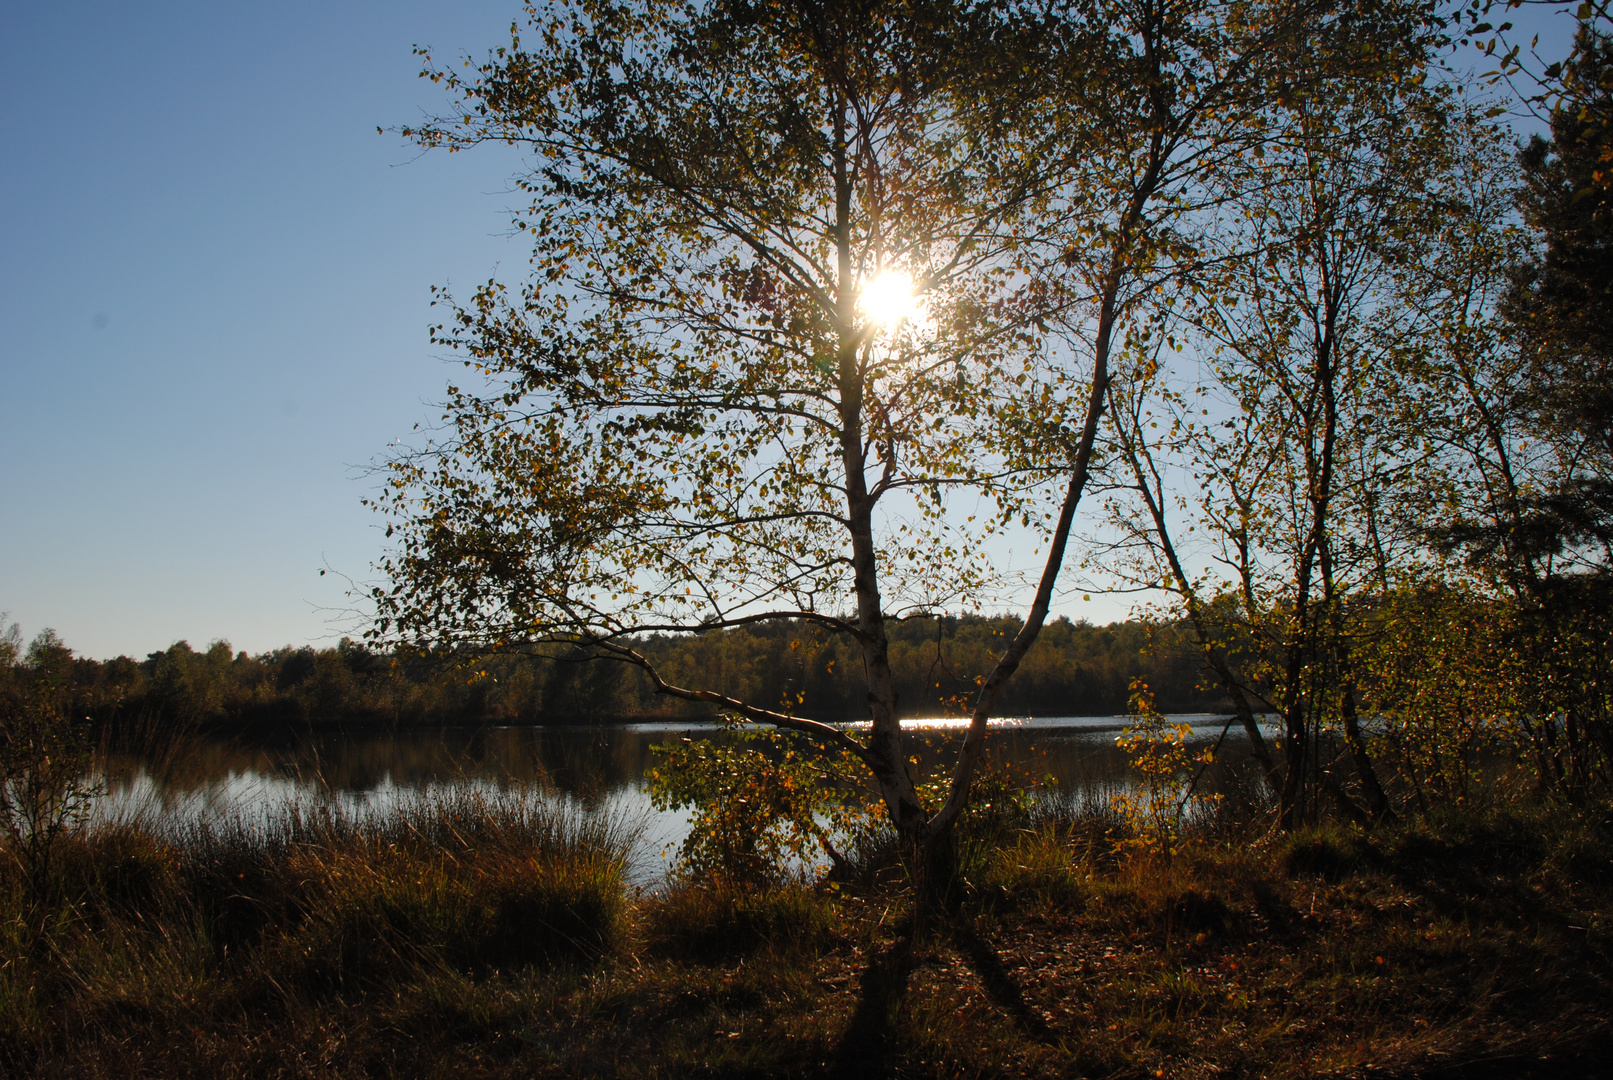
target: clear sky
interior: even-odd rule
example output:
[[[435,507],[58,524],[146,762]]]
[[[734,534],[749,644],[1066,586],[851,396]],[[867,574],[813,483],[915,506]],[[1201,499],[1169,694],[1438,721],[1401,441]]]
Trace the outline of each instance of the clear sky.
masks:
[[[236,0],[19,3],[0,4],[0,487],[0,608],[30,636],[51,625],[83,656],[142,655],[184,637],[199,647],[221,637],[250,652],[339,637],[347,576],[364,579],[382,541],[360,499],[375,485],[362,469],[430,410],[452,370],[427,341],[429,286],[447,283],[463,293],[494,274],[514,282],[525,267],[526,247],[507,235],[514,156],[497,151],[420,157],[395,135],[375,133],[441,106],[441,91],[418,78],[417,42],[444,58],[500,44],[519,5],[501,0],[240,3]],[[1127,601],[1069,606],[1072,616],[1123,617]]]
[[[330,638],[329,609],[347,605],[340,578],[317,576],[322,564],[361,578],[379,549],[359,469],[430,410],[450,372],[427,341],[429,285],[469,286],[494,274],[520,274],[526,248],[506,236],[510,155],[419,155],[381,127],[410,122],[441,101],[441,90],[419,79],[413,44],[478,54],[502,39],[516,6],[503,2],[62,2],[0,4],[0,438],[0,604],[29,636],[48,624],[84,655],[143,654],[185,637],[198,646],[219,637],[251,651]]]

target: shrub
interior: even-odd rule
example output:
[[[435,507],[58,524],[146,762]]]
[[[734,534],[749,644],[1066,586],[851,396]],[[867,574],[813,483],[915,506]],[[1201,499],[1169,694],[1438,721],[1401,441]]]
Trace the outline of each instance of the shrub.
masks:
[[[88,720],[67,714],[63,707],[72,654],[49,629],[41,633],[28,647],[25,666],[14,672],[14,627],[0,656],[7,678],[0,697],[0,841],[19,870],[34,905],[48,905],[56,878],[53,862],[64,840],[76,833],[87,819],[99,786],[91,778],[92,746]]]
[[[846,755],[831,755],[803,738],[745,728],[735,721],[723,737],[653,746],[659,763],[647,772],[652,803],[660,810],[690,808],[690,830],[679,851],[681,867],[696,880],[739,886],[760,886],[780,883],[794,874],[813,874],[840,858],[833,838],[867,832],[875,812],[867,801],[856,798],[850,777],[857,775],[861,766]]]
[[[1129,823],[1131,835],[1119,843],[1168,861],[1178,853],[1190,801],[1214,805],[1218,796],[1197,794],[1197,780],[1212,760],[1213,751],[1207,749],[1196,754],[1185,746],[1191,730],[1188,724],[1172,723],[1156,709],[1153,695],[1142,681],[1133,681],[1131,707],[1134,720],[1115,741],[1128,756],[1139,781],[1132,789],[1112,796],[1113,808]]]

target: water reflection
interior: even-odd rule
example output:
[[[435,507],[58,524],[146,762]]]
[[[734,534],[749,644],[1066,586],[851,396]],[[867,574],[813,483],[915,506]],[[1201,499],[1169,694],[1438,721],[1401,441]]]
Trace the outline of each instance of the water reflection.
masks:
[[[311,733],[275,739],[199,738],[169,752],[119,756],[109,762],[108,791],[100,812],[113,818],[138,814],[157,827],[208,818],[263,820],[292,806],[330,805],[357,816],[386,811],[401,800],[468,789],[493,793],[530,792],[588,814],[601,814],[642,823],[644,832],[635,856],[635,878],[645,882],[661,875],[664,851],[680,839],[688,823],[682,814],[653,811],[644,788],[644,772],[653,762],[653,745],[681,738],[719,735],[720,724],[694,722],[597,726],[520,726]],[[1129,763],[1114,743],[1125,717],[1078,717],[992,721],[989,747],[996,761],[1023,763],[1036,777],[1052,777],[1065,797],[1100,796],[1130,783]],[[910,721],[924,767],[946,767],[961,741],[963,720]],[[1227,735],[1216,769],[1204,779],[1211,791],[1247,757],[1241,731],[1234,726]],[[1225,727],[1225,717],[1186,715],[1171,718],[1191,725],[1194,744],[1217,741]]]

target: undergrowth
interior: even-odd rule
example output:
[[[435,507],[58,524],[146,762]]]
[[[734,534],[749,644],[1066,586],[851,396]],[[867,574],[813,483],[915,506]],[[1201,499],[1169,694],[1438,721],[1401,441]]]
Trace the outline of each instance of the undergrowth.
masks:
[[[1273,1076],[1595,1075],[1608,1049],[1613,976],[1613,818],[1607,809],[1532,807],[1413,821],[1371,832],[1335,824],[1275,835],[1257,817],[1204,819],[1169,858],[1146,857],[1125,842],[1125,822],[1101,804],[980,815],[962,843],[954,907],[916,925],[889,852],[872,838],[823,882],[784,879],[756,886],[684,879],[645,893],[625,884],[628,832],[533,801],[466,798],[417,803],[385,818],[355,819],[318,811],[161,834],[133,823],[84,830],[63,847],[46,911],[15,873],[0,880],[0,1075],[56,1077],[405,1076]]]

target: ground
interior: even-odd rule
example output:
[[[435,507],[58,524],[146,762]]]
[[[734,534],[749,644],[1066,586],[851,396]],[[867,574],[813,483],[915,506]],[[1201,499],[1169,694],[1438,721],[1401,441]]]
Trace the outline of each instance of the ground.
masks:
[[[1055,823],[1014,831],[969,865],[951,901],[916,921],[898,871],[840,882],[736,888],[687,881],[653,893],[623,893],[605,931],[577,921],[565,947],[524,945],[482,908],[430,939],[408,894],[328,887],[320,906],[290,907],[232,955],[193,942],[163,950],[130,914],[57,931],[56,956],[13,957],[9,977],[36,972],[30,999],[13,983],[0,1074],[7,1076],[566,1077],[805,1076],[982,1077],[1613,1077],[1613,875],[1606,815],[1563,811],[1394,826],[1371,833],[1335,828],[1189,844],[1175,859],[1117,851],[1088,832]],[[355,874],[329,858],[298,873]],[[363,915],[330,915],[348,901]]]

